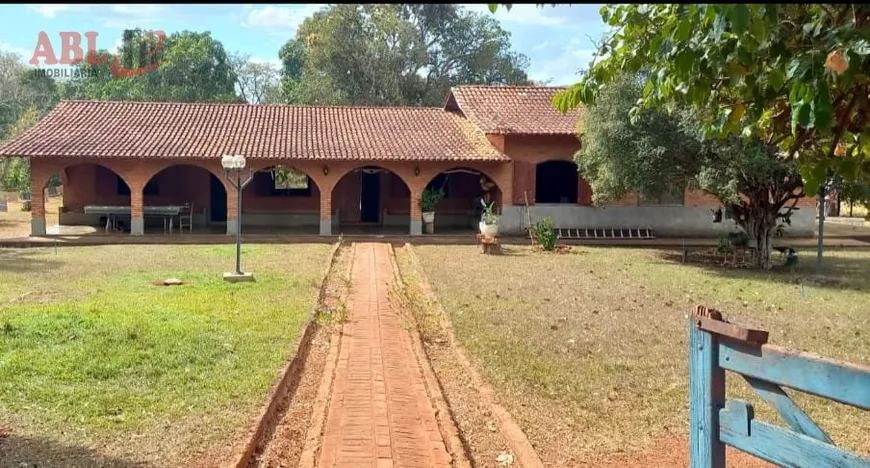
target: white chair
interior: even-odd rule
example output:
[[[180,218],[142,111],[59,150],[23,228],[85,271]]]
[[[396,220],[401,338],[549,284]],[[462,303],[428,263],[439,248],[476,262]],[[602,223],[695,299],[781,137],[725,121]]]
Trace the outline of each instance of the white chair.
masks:
[[[193,203],[185,203],[179,214],[179,230],[181,234],[186,226],[188,229],[189,233],[192,233],[193,219]]]

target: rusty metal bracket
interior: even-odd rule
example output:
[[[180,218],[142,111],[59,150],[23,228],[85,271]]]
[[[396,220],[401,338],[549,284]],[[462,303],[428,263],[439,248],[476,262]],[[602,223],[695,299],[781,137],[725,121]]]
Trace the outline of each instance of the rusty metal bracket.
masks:
[[[762,330],[744,328],[730,323],[722,318],[721,312],[701,306],[696,306],[694,313],[694,320],[697,328],[725,337],[735,340],[749,343],[760,346],[767,343],[769,332]]]

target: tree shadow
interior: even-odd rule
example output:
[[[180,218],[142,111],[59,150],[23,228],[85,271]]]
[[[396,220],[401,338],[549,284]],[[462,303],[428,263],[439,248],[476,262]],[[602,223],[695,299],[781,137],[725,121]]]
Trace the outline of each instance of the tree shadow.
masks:
[[[122,459],[101,454],[87,447],[68,446],[53,440],[37,437],[32,438],[10,434],[6,435],[0,434],[0,468],[12,467],[19,468],[89,468],[93,467],[110,468],[144,468],[152,466],[151,464]]]
[[[40,249],[21,248],[17,249],[0,249],[0,272],[21,273],[27,273],[57,268],[64,263],[59,260],[53,259],[45,255],[45,249]]]
[[[721,277],[730,279],[761,280],[786,285],[794,285],[803,284],[809,286],[841,290],[848,290],[870,292],[870,285],[865,281],[870,272],[870,256],[862,257],[849,257],[826,255],[823,259],[824,276],[818,277],[815,273],[815,250],[798,250],[799,259],[793,270],[785,265],[785,256],[775,252],[772,255],[773,268],[769,271],[764,271],[744,265],[740,266],[724,265],[721,254],[712,261],[710,253],[713,249],[694,249],[688,251],[684,262],[682,250],[660,250],[656,255],[666,263],[681,264],[697,268]],[[826,247],[825,253],[848,251],[851,249]]]

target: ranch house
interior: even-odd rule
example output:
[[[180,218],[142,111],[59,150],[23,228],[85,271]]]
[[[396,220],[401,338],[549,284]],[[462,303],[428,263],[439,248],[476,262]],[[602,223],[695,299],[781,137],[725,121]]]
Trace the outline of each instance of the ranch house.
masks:
[[[548,215],[560,228],[650,228],[661,236],[710,236],[733,227],[733,220],[713,224],[711,211],[720,204],[707,193],[687,191],[681,196],[648,201],[632,195],[606,206],[592,206],[590,188],[572,161],[580,143],[576,135],[577,111],[562,115],[550,103],[559,87],[469,86],[453,87],[441,108],[306,106],[145,102],[63,101],[33,128],[0,147],[0,156],[29,157],[31,162],[32,236],[46,235],[44,188],[51,177],[57,173],[64,184],[59,219],[61,225],[99,225],[101,216],[85,209],[89,206],[127,206],[130,213],[125,223],[131,235],[162,232],[161,220],[148,217],[154,207],[187,204],[192,215],[192,232],[236,233],[237,192],[226,178],[220,162],[223,155],[242,155],[247,159],[244,175],[253,174],[253,181],[242,191],[243,230],[331,235],[356,230],[423,234],[419,200],[426,187],[443,187],[446,197],[436,206],[436,232],[471,231],[479,221],[480,198],[485,195],[496,203],[502,234],[521,234],[527,226],[529,205],[533,222]],[[789,235],[813,235],[814,201],[804,198],[792,219]]]

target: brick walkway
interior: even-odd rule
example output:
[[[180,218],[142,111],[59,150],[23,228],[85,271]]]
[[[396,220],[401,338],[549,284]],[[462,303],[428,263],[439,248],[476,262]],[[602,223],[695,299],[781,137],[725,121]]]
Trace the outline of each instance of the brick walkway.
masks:
[[[388,300],[389,290],[394,280],[388,244],[359,242],[356,247],[351,276],[352,282],[349,300],[349,323],[345,325],[334,379],[331,399],[318,466],[323,468],[342,467],[449,467],[451,461],[437,426],[434,410],[424,387],[423,378],[412,349],[408,333]]]

